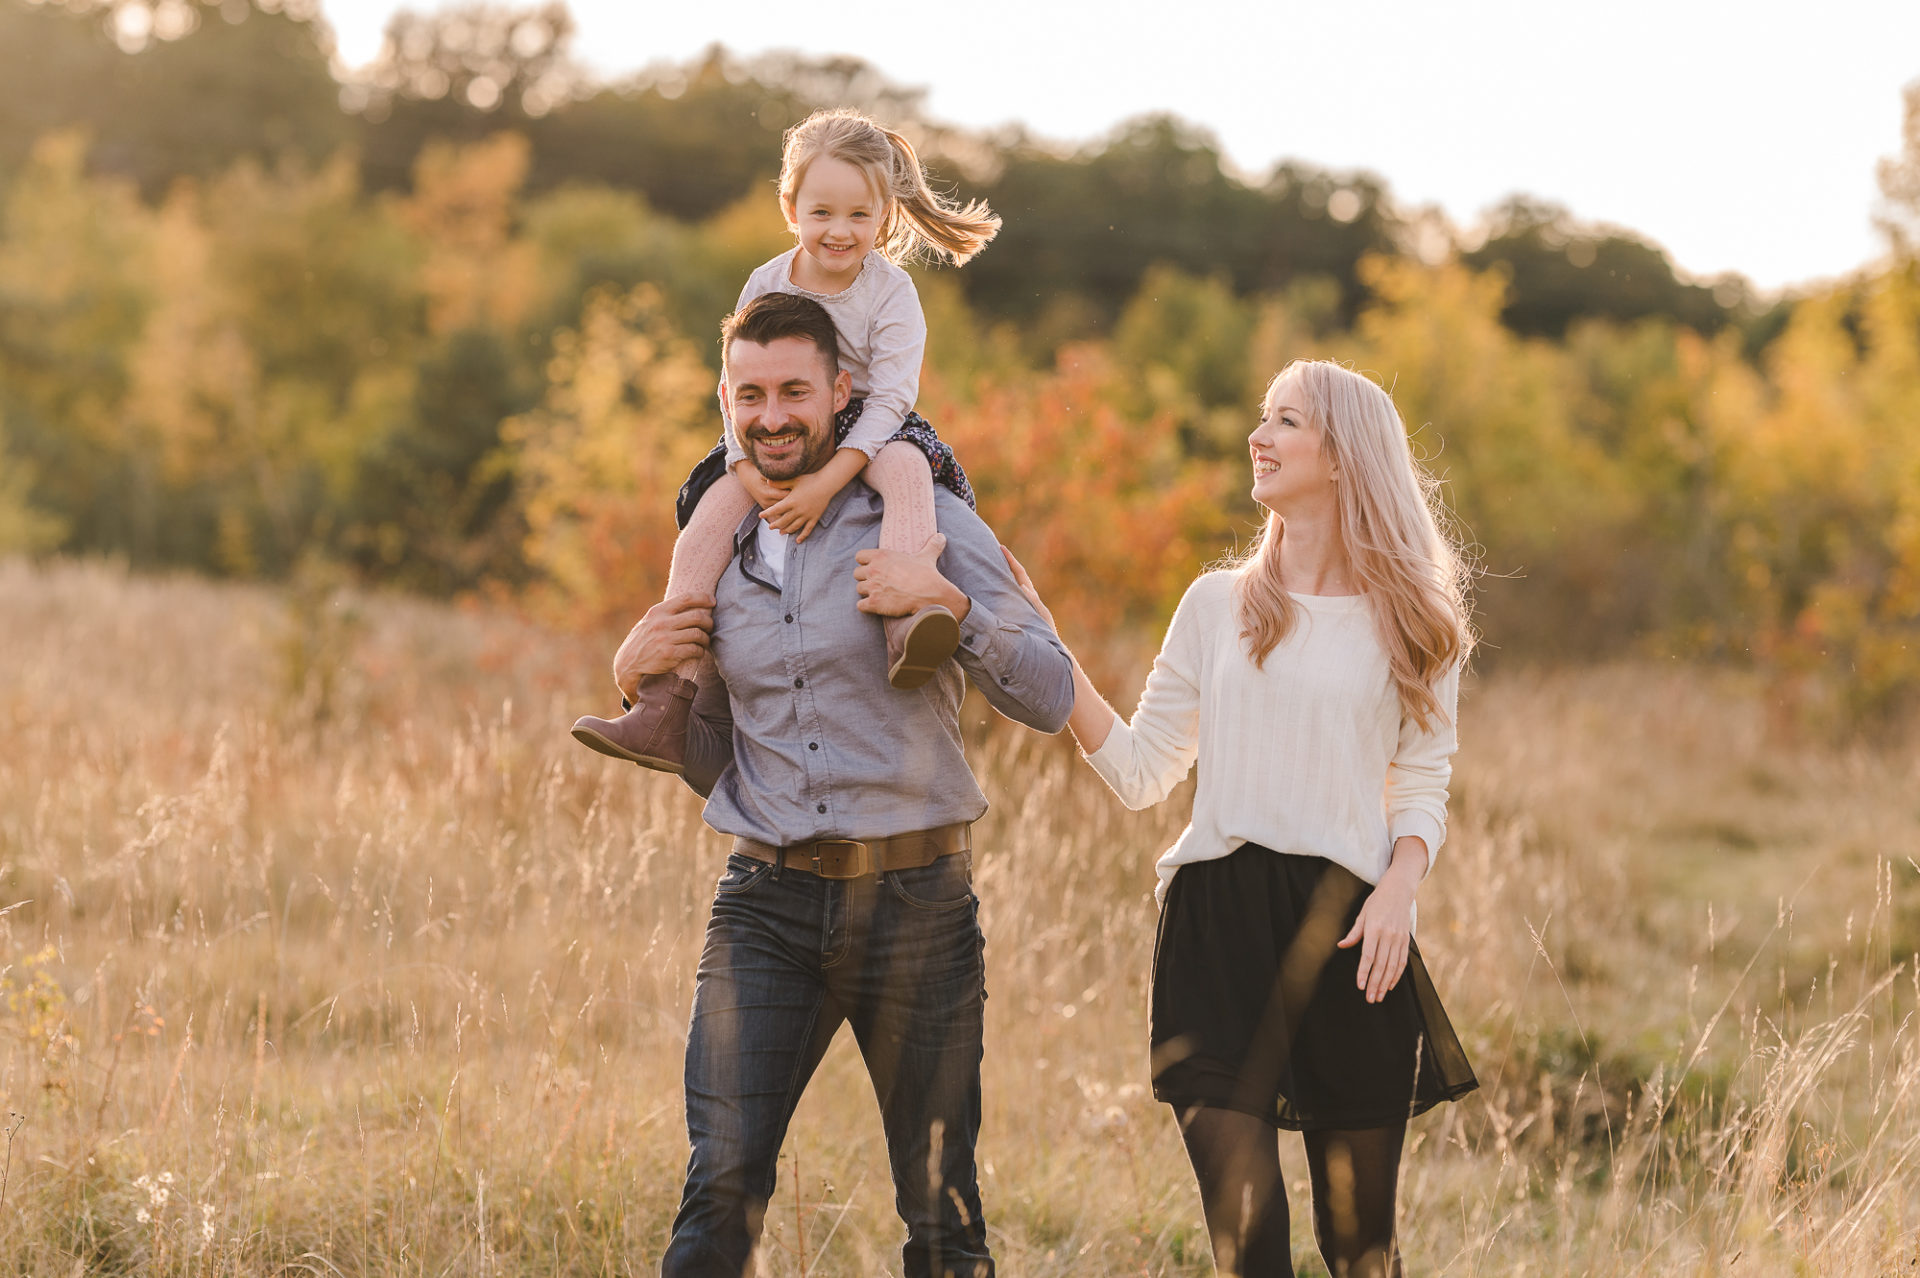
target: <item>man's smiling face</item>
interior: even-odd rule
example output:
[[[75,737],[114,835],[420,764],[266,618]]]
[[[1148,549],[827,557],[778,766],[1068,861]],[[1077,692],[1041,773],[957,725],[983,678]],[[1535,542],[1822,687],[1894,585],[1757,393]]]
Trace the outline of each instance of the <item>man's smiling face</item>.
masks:
[[[735,435],[749,459],[766,479],[782,483],[821,468],[835,453],[834,418],[850,397],[851,377],[845,370],[830,376],[825,353],[808,338],[786,336],[763,345],[735,338],[725,353],[725,391]]]

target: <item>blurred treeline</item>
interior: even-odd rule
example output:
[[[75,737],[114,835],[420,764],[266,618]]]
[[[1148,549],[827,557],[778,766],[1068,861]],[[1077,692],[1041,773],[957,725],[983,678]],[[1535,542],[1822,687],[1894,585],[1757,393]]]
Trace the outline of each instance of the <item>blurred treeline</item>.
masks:
[[[816,106],[849,102],[909,129],[944,180],[992,202],[1007,228],[967,269],[920,274],[932,334],[921,408],[957,446],[1000,533],[1034,566],[1072,634],[1151,641],[1192,572],[1252,530],[1243,442],[1261,386],[1289,357],[1330,354],[1388,382],[1478,557],[1488,656],[1587,656],[1637,648],[1757,662],[1791,694],[1850,719],[1887,713],[1920,687],[1920,280],[1910,231],[1920,211],[1920,93],[1910,102],[1906,149],[1882,174],[1891,251],[1883,266],[1830,286],[1763,302],[1737,277],[1693,283],[1641,238],[1517,197],[1470,234],[1394,202],[1381,179],[1288,164],[1255,178],[1232,171],[1205,135],[1173,119],[1145,118],[1076,150],[937,127],[919,99],[854,60],[708,57],[601,85],[571,62],[566,10],[481,7],[395,19],[381,60],[351,77],[332,62],[327,31],[292,3],[0,2],[0,549],[116,554],[136,563],[276,577],[325,561],[410,590],[511,593],[580,624],[617,624],[653,600],[665,576],[673,488],[714,435],[715,330],[750,268],[788,244],[771,191],[781,130]]]

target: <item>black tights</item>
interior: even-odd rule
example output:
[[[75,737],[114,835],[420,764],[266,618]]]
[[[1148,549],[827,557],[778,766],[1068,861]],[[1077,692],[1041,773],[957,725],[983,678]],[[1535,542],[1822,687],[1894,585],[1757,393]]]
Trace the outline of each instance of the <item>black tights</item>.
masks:
[[[1202,1106],[1188,1112],[1182,1134],[1201,1190],[1203,1209],[1218,1273],[1236,1278],[1292,1278],[1288,1209],[1280,1168],[1275,1127],[1259,1118],[1229,1109]],[[1398,1170],[1405,1134],[1404,1123],[1385,1128],[1304,1133],[1311,1180],[1316,1241],[1332,1278],[1399,1278],[1403,1271],[1392,1240]]]

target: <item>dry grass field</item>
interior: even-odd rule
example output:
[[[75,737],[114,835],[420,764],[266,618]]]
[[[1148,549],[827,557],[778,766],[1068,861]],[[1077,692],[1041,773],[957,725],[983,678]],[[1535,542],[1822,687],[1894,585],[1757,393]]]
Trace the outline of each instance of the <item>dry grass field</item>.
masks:
[[[394,599],[132,577],[105,566],[0,564],[0,1098],[9,1112],[0,1195],[0,1270],[24,1274],[647,1274],[658,1264],[685,1160],[678,1080],[692,971],[723,847],[680,784],[582,751],[563,730],[576,713],[606,706],[603,650],[505,616]],[[1738,677],[1662,665],[1487,677],[1467,691],[1450,842],[1423,893],[1420,940],[1484,1084],[1476,1096],[1417,1120],[1405,1179],[1402,1234],[1411,1273],[1461,1275],[1892,1274],[1920,1265],[1920,976],[1920,751],[1794,741]],[[997,725],[970,704],[972,750],[994,805],[976,839],[989,969],[983,1193],[1007,1275],[1208,1275],[1198,1202],[1170,1119],[1146,1094],[1145,983],[1153,929],[1151,860],[1182,826],[1184,797],[1130,816],[1064,743]],[[873,1275],[896,1270],[898,1238],[872,1094],[844,1036],[801,1105],[763,1251],[767,1275]],[[1301,1272],[1321,1273],[1304,1224],[1304,1166],[1290,1151]]]

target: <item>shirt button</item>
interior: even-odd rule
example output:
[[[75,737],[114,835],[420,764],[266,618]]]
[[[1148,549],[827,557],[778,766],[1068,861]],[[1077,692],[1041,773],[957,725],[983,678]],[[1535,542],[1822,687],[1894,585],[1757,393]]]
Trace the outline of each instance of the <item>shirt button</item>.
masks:
[[[1010,683],[1010,677],[1006,676],[1001,676],[999,681],[1002,686],[1008,686]]]
[[[816,809],[818,813],[823,814],[827,811],[826,804],[818,804]]]
[[[792,623],[794,619],[793,614],[786,614],[784,618],[786,623]]]
[[[816,751],[820,748],[817,742],[810,742],[808,749]]]
[[[794,686],[796,689],[804,687],[804,678],[796,678],[794,681]]]

